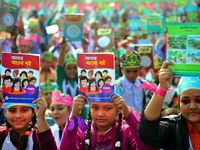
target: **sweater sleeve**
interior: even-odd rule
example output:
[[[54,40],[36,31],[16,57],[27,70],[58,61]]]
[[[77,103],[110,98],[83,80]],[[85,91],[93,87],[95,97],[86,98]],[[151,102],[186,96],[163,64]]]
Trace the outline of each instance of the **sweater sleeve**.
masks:
[[[49,130],[39,133],[37,133],[37,135],[38,137],[40,150],[57,150],[57,147],[55,139],[51,131],[51,129],[47,129]]]
[[[58,90],[61,90],[62,88],[62,83],[65,77],[65,72],[64,67],[60,67],[57,63],[56,69],[57,73],[56,80],[56,82],[58,86]],[[62,90],[61,92],[63,92]]]
[[[69,125],[69,124],[71,121],[70,122],[68,117],[66,123],[66,124],[64,129],[62,137],[59,148],[57,149],[60,150],[65,150],[69,148],[72,150],[80,150],[82,146],[81,144],[82,140],[82,131],[80,131],[80,128],[79,130],[77,123],[76,125],[73,129],[72,131],[68,131],[67,128]]]
[[[151,121],[147,120],[144,116],[144,111],[142,111],[141,118],[139,124],[137,128],[138,132],[138,137],[145,143],[150,146],[158,148],[166,148],[170,143],[170,139],[172,139],[173,133],[173,128],[172,123],[171,123],[168,121],[159,121],[161,120],[160,116],[158,119]]]
[[[136,150],[157,150],[154,148],[150,147],[141,141],[137,135],[137,127],[139,123],[139,121],[137,117],[134,113],[135,112],[131,111],[128,117],[125,118],[125,119],[129,126],[129,128],[131,132],[132,136],[135,139],[133,139],[129,141],[130,147],[133,149],[131,150],[135,150],[135,143],[136,145]]]

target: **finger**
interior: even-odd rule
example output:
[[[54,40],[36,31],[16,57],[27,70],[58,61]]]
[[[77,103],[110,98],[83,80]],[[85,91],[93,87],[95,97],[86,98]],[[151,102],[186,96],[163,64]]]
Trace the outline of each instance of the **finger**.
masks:
[[[39,97],[42,97],[42,93],[40,89],[39,90]]]
[[[121,101],[121,97],[117,97],[119,98],[115,98],[113,101],[114,104],[119,104]]]
[[[41,98],[38,98],[31,103],[37,103],[39,101],[43,101],[43,98],[39,97]],[[45,100],[44,99],[44,101],[45,101]]]
[[[112,102],[115,98],[121,97],[117,94],[114,94],[111,99]]]
[[[75,97],[79,98],[83,98],[84,100],[88,100],[88,97],[84,96],[86,95],[80,94],[79,95]]]
[[[165,61],[162,66],[161,69],[163,69],[167,68],[168,65],[174,65],[174,63],[169,61]]]

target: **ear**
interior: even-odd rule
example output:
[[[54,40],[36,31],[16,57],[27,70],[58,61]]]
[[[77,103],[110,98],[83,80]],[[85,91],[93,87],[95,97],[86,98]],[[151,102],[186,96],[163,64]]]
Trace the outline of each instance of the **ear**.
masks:
[[[117,108],[117,115],[119,115],[121,113]]]

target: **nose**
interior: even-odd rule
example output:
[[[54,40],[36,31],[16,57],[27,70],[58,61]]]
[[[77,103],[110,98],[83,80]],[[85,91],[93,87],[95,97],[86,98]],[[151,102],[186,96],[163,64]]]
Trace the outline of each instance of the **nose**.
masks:
[[[197,107],[195,102],[191,102],[190,109],[196,109]]]
[[[104,112],[101,108],[98,113],[99,118],[100,117],[103,117],[104,116]]]
[[[15,117],[16,118],[21,118],[22,116],[20,112],[21,111],[17,111]]]

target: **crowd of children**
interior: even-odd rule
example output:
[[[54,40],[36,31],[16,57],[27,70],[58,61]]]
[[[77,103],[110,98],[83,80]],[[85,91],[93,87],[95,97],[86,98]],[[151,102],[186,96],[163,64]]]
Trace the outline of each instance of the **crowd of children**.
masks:
[[[18,21],[18,25],[14,26],[7,37],[0,37],[0,55],[3,52],[40,54],[41,58],[40,62],[39,79],[36,78],[32,70],[19,72],[19,70],[6,69],[1,76],[0,101],[0,149],[5,150],[64,150],[68,149],[75,150],[79,149],[84,150],[112,150],[116,149],[129,150],[156,150],[160,149],[169,150],[196,150],[200,149],[200,81],[199,77],[184,77],[180,78],[174,77],[171,69],[167,69],[167,65],[174,65],[172,62],[164,61],[166,54],[167,27],[165,33],[165,38],[157,38],[157,36],[148,36],[146,31],[141,28],[137,31],[130,32],[129,22],[128,20],[130,16],[137,17],[145,12],[135,12],[135,8],[123,9],[120,11],[116,9],[107,18],[100,7],[93,11],[85,9],[84,37],[82,41],[70,42],[66,42],[61,33],[63,30],[63,15],[65,8],[60,12],[58,10],[46,12],[44,8],[40,8],[38,12],[34,10],[29,14],[21,13],[25,10],[22,9]],[[78,77],[77,56],[77,52],[86,53],[105,53],[114,52],[115,73],[115,77],[111,76],[106,68],[101,71],[88,70],[82,69]],[[39,81],[39,98],[33,101],[36,107],[22,103],[14,103],[8,106],[4,101],[3,93],[19,95],[18,94],[26,93],[26,88],[29,84],[34,85]],[[149,69],[141,65],[141,55],[136,51],[131,49],[131,44],[138,44],[138,40],[147,40],[154,46],[154,69]],[[93,31],[99,27],[113,27],[114,31],[114,43],[113,47],[107,49],[101,48],[97,50],[94,44],[94,38]],[[114,83],[116,92],[112,97],[110,103],[87,102],[89,98],[79,92],[87,94],[97,94],[102,93],[102,85]],[[145,84],[147,79],[158,87],[155,93],[147,89],[137,87]],[[51,35],[47,33],[46,27],[56,23],[59,26],[59,30]],[[186,13],[178,16],[180,23],[184,23],[189,22],[189,17]],[[174,8],[167,7],[167,4],[162,5],[167,8],[162,14],[165,18]],[[200,5],[195,4],[199,8],[193,22],[200,22]],[[33,28],[30,22],[34,19],[38,21],[38,26]],[[53,125],[48,122],[47,116],[53,123]],[[24,25],[27,20],[28,28]],[[175,6],[170,3],[167,3],[172,7]],[[150,34],[161,34],[159,32]],[[143,10],[148,14],[148,10]],[[168,90],[170,86],[173,90]]]

